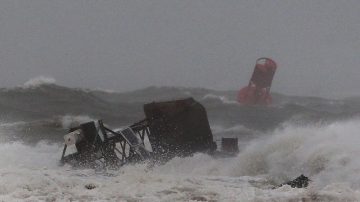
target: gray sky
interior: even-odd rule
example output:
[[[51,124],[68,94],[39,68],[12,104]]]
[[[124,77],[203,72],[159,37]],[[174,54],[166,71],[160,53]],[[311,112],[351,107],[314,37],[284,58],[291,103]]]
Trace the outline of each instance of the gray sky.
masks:
[[[318,0],[299,0],[295,1],[277,0],[135,0],[0,0],[0,86],[4,87],[20,85],[31,78],[41,75],[50,76],[56,79],[59,85],[111,89],[120,91],[131,90],[153,85],[205,87],[215,89],[237,89],[247,84],[256,59],[265,56],[273,58],[278,64],[278,70],[273,85],[273,91],[295,95],[316,95],[321,96],[360,95],[360,1]]]

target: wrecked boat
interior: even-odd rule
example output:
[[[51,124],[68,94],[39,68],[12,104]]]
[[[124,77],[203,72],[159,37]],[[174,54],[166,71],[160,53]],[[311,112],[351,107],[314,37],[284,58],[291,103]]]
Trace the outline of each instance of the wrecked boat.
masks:
[[[217,145],[213,138],[205,108],[198,102],[191,98],[178,100],[161,102],[155,102],[144,105],[145,119],[120,130],[115,130],[111,129],[104,124],[102,120],[85,123],[75,128],[71,128],[68,134],[64,136],[65,143],[61,159],[61,163],[77,166],[94,168],[112,166],[116,167],[131,163],[143,162],[148,160],[152,162],[165,162],[177,156],[184,157],[200,152],[216,156],[232,156],[238,152],[238,142],[237,138],[223,138],[222,147],[224,151],[217,151]],[[68,154],[67,148],[75,145],[75,152]]]

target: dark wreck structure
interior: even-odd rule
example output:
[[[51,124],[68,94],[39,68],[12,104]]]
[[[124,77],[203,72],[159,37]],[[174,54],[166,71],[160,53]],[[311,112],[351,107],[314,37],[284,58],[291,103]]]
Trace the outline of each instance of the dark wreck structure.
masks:
[[[64,136],[65,144],[61,160],[62,163],[67,163],[76,166],[94,167],[105,166],[121,166],[125,164],[147,161],[158,162],[165,162],[176,156],[183,157],[191,155],[198,152],[203,152],[211,155],[226,156],[230,156],[238,152],[238,147],[237,138],[228,138],[223,140],[222,147],[224,152],[217,151],[217,145],[213,138],[205,108],[198,102],[191,98],[178,100],[161,102],[155,102],[144,105],[145,119],[120,130],[113,130],[104,125],[102,121],[84,123],[75,128],[71,128],[68,134]],[[75,145],[76,152],[66,155],[68,146]]]

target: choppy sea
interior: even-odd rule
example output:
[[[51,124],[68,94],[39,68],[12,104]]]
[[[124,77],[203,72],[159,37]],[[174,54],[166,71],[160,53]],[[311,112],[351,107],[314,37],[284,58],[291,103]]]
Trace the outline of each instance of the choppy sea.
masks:
[[[288,96],[274,93],[272,107],[248,107],[239,105],[236,101],[236,91],[219,91],[196,88],[168,87],[152,87],[125,93],[101,90],[68,88],[54,83],[33,81],[21,87],[0,89],[0,186],[0,201],[146,201],[150,202],[159,201],[279,201],[360,201],[360,98],[355,97],[335,100],[313,97]],[[185,158],[175,158],[165,164],[150,168],[145,164],[129,165],[116,170],[107,170],[75,169],[68,165],[60,166],[59,162],[63,146],[63,136],[69,127],[91,120],[103,119],[105,123],[115,128],[126,126],[144,118],[142,105],[147,102],[170,100],[188,97],[193,97],[205,106],[214,137],[218,141],[223,137],[238,137],[240,152],[235,158],[216,158],[201,153]],[[297,189],[287,186],[277,187],[277,185],[295,178],[303,173],[311,179],[309,187]],[[88,185],[94,189],[86,189]]]

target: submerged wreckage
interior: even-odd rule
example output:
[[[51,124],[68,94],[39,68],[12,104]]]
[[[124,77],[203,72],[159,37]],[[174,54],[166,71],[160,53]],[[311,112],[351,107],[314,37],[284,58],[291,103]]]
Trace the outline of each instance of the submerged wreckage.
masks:
[[[205,108],[199,103],[192,98],[187,99],[163,102],[155,102],[144,105],[145,119],[126,128],[121,130],[113,130],[104,125],[102,121],[84,123],[75,128],[71,128],[69,134],[65,135],[65,144],[61,160],[62,163],[67,163],[80,166],[96,166],[100,165],[109,166],[120,166],[129,163],[143,161],[149,159],[157,161],[164,162],[176,156],[187,156],[197,152],[205,152],[213,155],[222,156],[228,156],[238,153],[238,138],[222,138],[221,148],[222,152],[217,151],[217,145],[214,141],[210,128]],[[276,63],[270,58],[259,58],[256,62],[253,74],[248,85],[239,91],[238,100],[241,104],[250,105],[267,105],[271,103],[270,87],[277,67]],[[67,147],[75,145],[76,152],[66,155]],[[146,141],[149,143],[147,147]]]
[[[65,143],[61,159],[61,164],[69,164],[76,167],[86,167],[97,168],[112,167],[116,168],[131,163],[135,163],[149,161],[153,163],[158,162],[165,162],[177,156],[182,157],[188,156],[197,152],[201,152],[220,157],[230,157],[236,155],[239,151],[237,138],[222,138],[221,145],[221,151],[217,151],[217,145],[213,138],[205,108],[191,97],[186,99],[162,102],[155,102],[144,105],[145,119],[127,127],[119,130],[114,130],[104,125],[102,120],[84,123],[75,128],[71,128],[68,134],[64,136]],[[240,103],[247,105],[267,105],[271,103],[270,87],[276,68],[276,63],[267,57],[258,59],[251,79],[248,86],[240,90],[238,99]],[[295,179],[277,186],[289,185],[294,188],[306,188],[311,180],[303,175]],[[69,146],[77,150],[69,155],[67,150]]]
[[[145,161],[150,160],[153,162],[165,162],[176,156],[185,157],[197,152],[204,152],[212,155],[229,156],[236,154],[238,151],[238,142],[237,138],[222,138],[222,151],[217,151],[217,145],[213,138],[205,108],[199,103],[192,98],[187,99],[163,102],[155,102],[144,105],[145,119],[121,130],[113,130],[104,125],[102,121],[84,123],[75,128],[71,128],[69,133],[64,136],[65,144],[61,160],[62,163],[66,163],[75,166],[95,167],[104,166],[113,166],[117,167],[125,164]],[[68,146],[75,145],[76,152],[66,155]]]

